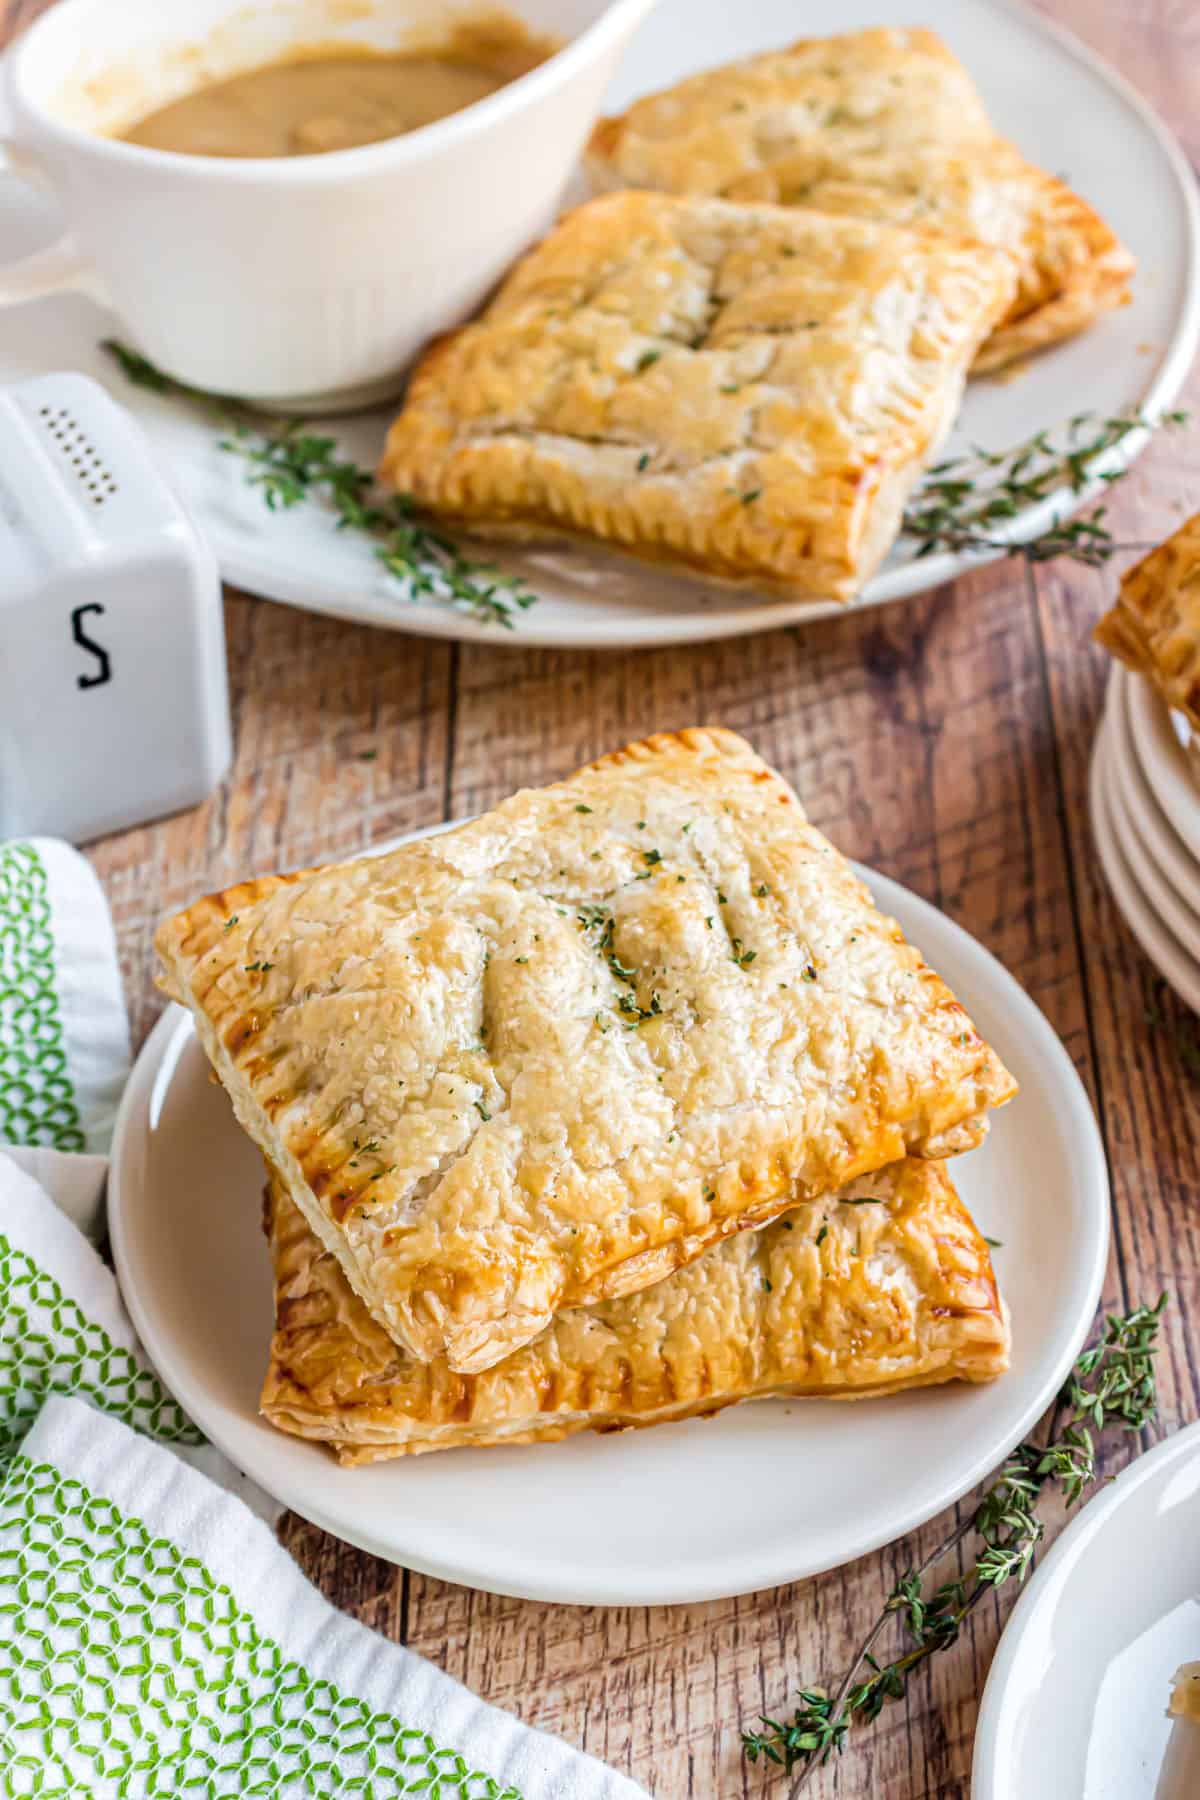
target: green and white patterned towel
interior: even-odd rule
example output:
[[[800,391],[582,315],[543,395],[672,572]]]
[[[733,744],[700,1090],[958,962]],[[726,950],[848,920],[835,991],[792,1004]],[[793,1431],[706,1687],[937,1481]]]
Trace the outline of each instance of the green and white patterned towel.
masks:
[[[0,845],[0,1138],[24,1147],[0,1152],[0,1796],[50,1795],[79,1800],[237,1799],[318,1800],[344,1795],[364,1800],[646,1800],[642,1790],[589,1757],[489,1706],[427,1662],[332,1610],[303,1577],[252,1505],[264,1499],[209,1444],[162,1385],[138,1344],[111,1272],[54,1199],[56,1185],[81,1209],[76,1159],[105,1146],[128,1053],[111,930],[103,898],[84,860],[61,844]]]
[[[104,895],[91,868],[75,850],[55,840],[0,842],[0,1137],[23,1167],[50,1188],[60,1206],[90,1235],[98,1228],[107,1153],[117,1106],[129,1067],[129,1041],[112,927]]]

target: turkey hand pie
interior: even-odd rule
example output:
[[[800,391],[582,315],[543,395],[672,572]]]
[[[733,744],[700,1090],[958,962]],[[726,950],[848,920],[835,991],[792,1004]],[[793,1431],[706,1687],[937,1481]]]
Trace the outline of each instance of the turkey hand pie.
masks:
[[[1016,267],[1010,255],[862,219],[645,192],[605,196],[572,212],[518,264],[480,319],[435,342],[418,364],[380,465],[381,480],[445,518],[492,535],[589,538],[625,552],[792,597],[849,599],[874,572],[898,534],[905,499],[954,420],[970,360],[1013,300]]]
[[[804,813],[790,788],[733,733],[694,729],[632,744],[551,787],[519,793],[480,819],[373,859],[251,882],[199,902],[158,929],[167,992],[191,1007],[202,1042],[244,1126],[278,1171],[291,1197],[374,1317],[413,1357],[476,1373],[535,1338],[559,1310],[646,1288],[723,1238],[909,1154],[936,1158],[979,1141],[987,1109],[1010,1097],[1015,1084],[951,994]]]
[[[1134,260],[1103,220],[1063,182],[1028,163],[1014,146],[995,133],[967,71],[928,30],[879,28],[801,42],[733,64],[711,69],[636,102],[623,116],[600,121],[591,140],[589,166],[599,183],[745,201],[769,201],[922,229],[1010,250],[1018,262],[1019,282],[1012,300],[974,361],[976,371],[992,370],[1077,332],[1127,297]]]
[[[285,1431],[328,1444],[345,1464],[441,1449],[557,1439],[574,1433],[664,1422],[771,1395],[856,1399],[956,1379],[988,1381],[1008,1367],[1009,1335],[986,1244],[963,1207],[942,1164],[905,1161],[827,1199],[802,1205],[761,1231],[739,1233],[643,1293],[559,1314],[542,1336],[487,1371],[459,1375],[441,1358],[424,1365],[403,1353],[370,1315],[277,1180],[268,1186],[264,1217],[274,1265],[276,1320],[261,1406],[266,1418]]]
[[[1098,623],[1095,634],[1098,642],[1134,671],[1149,677],[1170,707],[1180,710],[1196,733],[1200,733],[1200,517],[1199,513],[1184,523],[1168,540],[1132,567],[1122,578],[1118,600]]]

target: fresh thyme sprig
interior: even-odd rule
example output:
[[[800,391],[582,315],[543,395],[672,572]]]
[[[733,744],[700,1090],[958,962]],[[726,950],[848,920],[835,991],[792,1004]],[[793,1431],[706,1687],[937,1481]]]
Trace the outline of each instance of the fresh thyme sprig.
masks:
[[[174,394],[204,407],[227,426],[218,447],[246,461],[249,484],[259,489],[269,510],[288,509],[308,499],[323,499],[331,506],[336,530],[351,530],[374,540],[374,554],[386,571],[404,585],[408,600],[440,602],[485,622],[513,629],[517,615],[534,604],[537,597],[518,577],[504,574],[489,563],[467,558],[458,546],[422,516],[411,496],[379,494],[373,473],[339,454],[335,438],[312,432],[302,420],[269,427],[247,402],[198,390],[162,373],[147,359],[114,339],[102,344],[133,384],[161,394]]]
[[[788,1770],[802,1769],[792,1794],[799,1793],[816,1767],[842,1746],[851,1724],[874,1722],[888,1701],[902,1698],[912,1670],[956,1642],[966,1618],[985,1596],[1009,1580],[1024,1581],[1046,1527],[1036,1508],[1045,1489],[1056,1488],[1067,1506],[1075,1505],[1096,1477],[1096,1439],[1110,1426],[1134,1433],[1152,1421],[1156,1408],[1154,1363],[1165,1293],[1154,1306],[1142,1306],[1121,1317],[1109,1316],[1099,1340],[1079,1357],[1058,1397],[1045,1443],[1028,1440],[1012,1453],[971,1514],[917,1567],[900,1578],[834,1694],[819,1688],[802,1688],[791,1720],[762,1719],[763,1730],[743,1733],[743,1749],[751,1763],[762,1757]],[[929,1572],[973,1533],[980,1546],[967,1572],[926,1591]],[[899,1655],[885,1664],[873,1654],[879,1638],[892,1620],[899,1619],[906,1642]]]
[[[1172,429],[1186,424],[1189,414],[1175,410],[1152,420],[1136,412],[1106,418],[1083,412],[1069,421],[1059,442],[1045,429],[1006,453],[980,450],[933,465],[904,514],[903,535],[915,542],[917,560],[940,550],[955,552],[1005,550],[1038,564],[1062,556],[1090,567],[1103,566],[1119,547],[1106,524],[1106,509],[1102,504],[1073,519],[1060,518],[1031,541],[1011,545],[1000,533],[1022,512],[1057,495],[1079,496],[1096,480],[1110,486],[1128,473],[1128,467],[1105,470],[1098,465],[1132,433],[1160,425]]]

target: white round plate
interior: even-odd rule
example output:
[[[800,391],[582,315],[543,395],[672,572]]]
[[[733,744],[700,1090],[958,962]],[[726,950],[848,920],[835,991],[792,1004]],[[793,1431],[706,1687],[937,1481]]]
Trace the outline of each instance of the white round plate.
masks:
[[[1200,785],[1169,708],[1147,678],[1123,670],[1123,680],[1126,687],[1130,733],[1146,782],[1166,817],[1193,857],[1200,858]]]
[[[1047,1554],[1017,1605],[1000,1642],[984,1692],[975,1741],[971,1800],[1154,1800],[1171,1725],[1166,1716],[1174,1671],[1200,1654],[1200,1425],[1192,1425],[1138,1459],[1088,1503]]]
[[[780,1401],[729,1409],[717,1417],[616,1435],[582,1435],[554,1445],[446,1452],[355,1469],[339,1468],[322,1449],[278,1432],[256,1414],[271,1322],[271,1286],[260,1224],[261,1161],[215,1085],[186,1014],[172,1007],[150,1034],[126,1090],[116,1131],[109,1185],[110,1228],[123,1294],[148,1353],[179,1401],[240,1468],[306,1518],[375,1554],[437,1576],[502,1593],[556,1602],[623,1605],[694,1602],[766,1588],[840,1565],[908,1532],[978,1483],[1029,1430],[1054,1396],[1091,1325],[1108,1253],[1108,1178],[1097,1126],[1069,1056],[1035,1005],[992,957],[938,911],[882,877],[868,876],[877,898],[943,973],[1021,1083],[1023,1093],[997,1116],[986,1145],[955,1163],[956,1180],[981,1229],[1003,1240],[996,1267],[1014,1321],[1013,1367],[993,1385],[931,1389],[849,1406]]]
[[[1158,863],[1148,846],[1141,815],[1132,811],[1128,800],[1113,708],[1109,710],[1097,749],[1104,775],[1108,819],[1126,864],[1147,907],[1157,915],[1189,956],[1200,962],[1200,918],[1163,877]]]
[[[1097,736],[1092,756],[1089,785],[1090,809],[1094,836],[1104,874],[1119,911],[1145,954],[1172,988],[1195,1010],[1200,1010],[1200,964],[1180,942],[1140,887],[1110,808],[1109,793],[1112,781],[1108,770],[1104,731]]]
[[[1168,131],[1123,79],[1070,37],[1013,0],[921,0],[920,22],[939,31],[971,70],[999,127],[1039,164],[1064,176],[1103,212],[1139,259],[1132,302],[1077,339],[1035,359],[1015,379],[972,383],[949,453],[979,444],[1001,452],[1015,447],[1037,430],[1062,428],[1082,406],[1102,417],[1137,409],[1152,414],[1170,403],[1182,383],[1200,336],[1199,232],[1193,178]],[[217,448],[218,428],[187,406],[128,386],[96,345],[118,329],[111,316],[84,298],[70,295],[6,313],[0,340],[0,383],[66,367],[93,374],[136,413],[214,546],[226,578],[249,591],[323,613],[428,635],[505,642],[510,634],[435,604],[411,605],[373,560],[369,544],[332,530],[331,515],[315,504],[272,514],[245,484],[241,465]],[[839,612],[837,603],[790,602],[726,590],[581,551],[525,553],[497,550],[496,562],[523,574],[541,598],[517,619],[513,639],[527,644],[592,648],[677,643],[758,631]],[[607,101],[612,109],[702,67],[815,34],[873,24],[912,24],[912,0],[845,0],[834,15],[812,0],[662,0],[630,49]],[[976,559],[942,553],[917,562],[902,545],[862,596],[862,605],[897,600],[951,580]],[[14,256],[50,240],[57,228],[47,209],[11,180],[0,183],[0,257]],[[381,449],[387,413],[323,423],[361,463],[373,464]],[[1008,536],[1025,539],[1046,528],[1056,505],[1052,500],[1016,518]],[[1137,432],[1105,466],[1117,468],[1140,448],[1145,435]]]
[[[1160,911],[1185,946],[1200,959],[1200,862],[1193,858],[1165,818],[1147,786],[1129,734],[1125,684],[1111,684],[1104,731],[1113,784],[1110,795],[1118,825],[1123,823],[1126,846],[1135,845],[1141,850],[1139,885],[1156,899]]]

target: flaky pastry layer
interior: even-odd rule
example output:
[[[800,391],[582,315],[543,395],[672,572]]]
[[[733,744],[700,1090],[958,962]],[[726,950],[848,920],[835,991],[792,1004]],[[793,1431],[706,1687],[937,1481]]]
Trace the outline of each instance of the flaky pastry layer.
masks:
[[[1200,516],[1190,517],[1168,540],[1132,567],[1121,580],[1118,599],[1096,626],[1096,640],[1131,669],[1147,677],[1157,687],[1167,704],[1181,712],[1195,731],[1200,734]]]
[[[518,794],[479,820],[370,860],[248,883],[201,901],[159,927],[166,990],[191,1008],[201,1040],[242,1121],[375,1318],[415,1357],[478,1372],[538,1335],[559,1310],[646,1288],[727,1236],[908,1154],[942,1156],[979,1140],[987,1110],[1016,1086],[950,992],[803,812],[792,790],[735,734],[714,729],[662,734],[601,759],[563,783]]]
[[[834,1197],[799,1207],[762,1231],[738,1234],[648,1291],[560,1315],[536,1341],[480,1375],[459,1375],[442,1358],[423,1365],[406,1356],[372,1318],[277,1180],[267,1186],[265,1217],[275,1276],[276,1324],[262,1397],[263,1414],[285,1431],[329,1444],[344,1463],[358,1463],[431,1450],[557,1439],[586,1429],[607,1430],[670,1421],[771,1394],[853,1399],[958,1379],[988,1381],[1008,1367],[1009,1335],[987,1247],[956,1194],[943,1164],[910,1161],[876,1174]]]
[[[1073,334],[1127,298],[1134,259],[1093,209],[1061,181],[1036,168],[994,131],[967,71],[930,31],[881,28],[810,40],[700,73],[663,92],[641,98],[623,116],[600,121],[591,142],[589,164],[599,183],[745,201],[771,201],[928,230],[1008,250],[1018,262],[1019,282],[1010,305],[974,361],[976,372],[993,370]]]
[[[898,533],[905,499],[956,415],[968,366],[1015,292],[1015,264],[1007,253],[821,212],[622,192],[577,208],[520,262],[479,319],[434,343],[418,364],[386,445],[380,478],[434,512],[489,534],[587,538],[638,556],[681,566],[715,580],[801,597],[849,599],[875,571]]]

